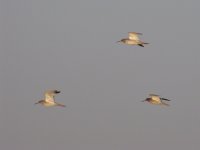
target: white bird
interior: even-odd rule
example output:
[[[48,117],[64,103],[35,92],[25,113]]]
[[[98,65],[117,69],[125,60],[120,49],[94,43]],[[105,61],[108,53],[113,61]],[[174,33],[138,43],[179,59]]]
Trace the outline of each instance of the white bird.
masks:
[[[119,41],[116,42],[121,42],[125,44],[132,45],[137,45],[143,47],[144,47],[144,44],[150,44],[145,42],[144,42],[139,39],[138,35],[142,35],[142,33],[132,32],[130,32],[128,33],[129,37],[127,38],[122,39]]]
[[[142,101],[143,102],[147,101],[152,104],[157,105],[163,105],[168,106],[170,105],[162,101],[171,101],[169,99],[163,98],[162,98],[158,95],[153,94],[149,94],[149,97]]]
[[[45,92],[45,99],[43,100],[41,100],[34,104],[41,104],[46,107],[56,106],[67,107],[65,105],[57,103],[54,98],[56,94],[60,93],[60,91],[56,90],[49,90]]]

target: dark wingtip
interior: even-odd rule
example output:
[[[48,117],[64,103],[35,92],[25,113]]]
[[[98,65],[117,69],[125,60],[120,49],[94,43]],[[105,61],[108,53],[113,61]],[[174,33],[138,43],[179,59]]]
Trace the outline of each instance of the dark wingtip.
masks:
[[[144,47],[144,45],[142,44],[138,44],[139,46]]]
[[[171,100],[164,98],[160,98],[163,100],[167,101],[171,101]]]
[[[36,105],[40,103],[40,101],[39,101],[35,103],[33,104]]]
[[[56,94],[61,92],[62,91],[55,90],[55,92]]]

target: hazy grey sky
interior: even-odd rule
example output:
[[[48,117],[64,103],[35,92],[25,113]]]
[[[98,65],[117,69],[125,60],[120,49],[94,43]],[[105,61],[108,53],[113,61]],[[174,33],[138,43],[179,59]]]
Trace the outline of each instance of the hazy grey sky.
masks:
[[[0,30],[0,66],[1,72],[0,85],[0,149],[5,150],[113,150],[198,150],[200,146],[200,69],[200,51],[199,47],[200,23],[199,17],[200,1],[194,0],[170,0],[166,1],[156,0],[115,0],[111,1],[103,0],[85,0],[81,1],[69,0],[2,0],[0,6],[1,25]],[[66,104],[68,108],[47,108],[33,105],[36,101],[43,98],[43,92],[48,89],[56,89],[62,92],[55,99],[61,103]],[[150,44],[145,47],[123,45],[115,42],[126,36],[129,31],[143,32],[141,39]],[[146,98],[149,93],[159,94],[164,97],[171,99],[171,107],[159,107],[140,102]]]

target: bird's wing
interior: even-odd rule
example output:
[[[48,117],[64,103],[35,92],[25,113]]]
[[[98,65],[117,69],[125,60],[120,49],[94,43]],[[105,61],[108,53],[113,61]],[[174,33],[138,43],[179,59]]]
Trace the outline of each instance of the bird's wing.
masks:
[[[172,100],[170,100],[165,98],[161,98],[161,100],[170,101]]]
[[[160,102],[161,101],[159,96],[157,95],[155,95],[151,94],[150,96],[152,99],[153,100],[157,102]]]
[[[49,90],[51,91],[46,91],[45,94],[45,101],[54,102],[55,102],[54,97],[56,95],[56,91],[54,90]]]
[[[142,35],[142,33],[130,32],[128,33],[129,37],[130,40],[134,40],[138,41],[139,39],[138,35]]]
[[[161,105],[167,106],[171,106],[170,105],[162,101],[161,100]]]

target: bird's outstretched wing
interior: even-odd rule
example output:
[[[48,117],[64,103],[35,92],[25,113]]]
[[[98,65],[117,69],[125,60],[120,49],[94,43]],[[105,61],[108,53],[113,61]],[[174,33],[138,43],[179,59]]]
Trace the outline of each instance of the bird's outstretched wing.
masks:
[[[162,101],[161,100],[161,105],[167,106],[171,106],[170,105]]]
[[[161,98],[161,100],[170,101],[172,100],[170,100],[165,98]]]
[[[130,40],[134,40],[139,41],[139,39],[138,35],[142,35],[142,33],[130,32],[128,34]]]

